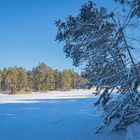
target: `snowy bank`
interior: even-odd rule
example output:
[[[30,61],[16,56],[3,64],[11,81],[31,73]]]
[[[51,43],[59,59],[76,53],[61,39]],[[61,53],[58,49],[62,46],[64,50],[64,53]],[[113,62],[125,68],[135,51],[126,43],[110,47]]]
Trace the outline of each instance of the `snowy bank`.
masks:
[[[22,94],[12,95],[0,94],[0,104],[9,103],[27,103],[40,102],[34,99],[40,99],[38,100],[43,99],[68,99],[72,98],[70,99],[77,98],[94,98],[96,97],[92,94],[92,90],[74,90],[70,91],[52,91],[45,93],[34,92],[29,94]],[[33,99],[35,100],[32,100]]]

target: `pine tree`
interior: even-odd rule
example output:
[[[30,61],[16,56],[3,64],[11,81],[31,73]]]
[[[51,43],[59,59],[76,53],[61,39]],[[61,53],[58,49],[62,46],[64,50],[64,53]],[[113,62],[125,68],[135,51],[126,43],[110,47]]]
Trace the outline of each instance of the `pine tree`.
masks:
[[[55,77],[55,73],[53,69],[49,68],[47,71],[46,78],[45,82],[48,90],[51,91],[55,90],[55,82],[56,84],[55,79],[56,81]]]
[[[71,90],[72,88],[72,79],[71,74],[69,70],[64,70],[62,74],[62,90],[67,91],[67,90]]]
[[[2,89],[1,89],[2,77],[2,71],[0,69],[0,93]]]
[[[16,93],[17,89],[17,85],[18,75],[18,71],[16,67],[12,67],[7,70],[5,68],[3,71],[3,77],[4,75],[2,82],[2,91],[7,93],[12,94]]]
[[[21,68],[16,69],[18,70],[17,83],[17,89],[18,91],[27,89],[27,74],[26,70],[20,67]]]
[[[76,87],[77,86],[76,82],[80,83],[79,79],[81,76],[76,73],[72,70],[64,70],[63,72],[56,70],[53,69],[49,67],[43,63],[41,63],[36,66],[36,67],[31,70],[33,71],[25,71],[27,70],[21,67],[20,68],[16,67],[12,67],[7,69],[6,68],[1,71],[0,72],[0,85],[1,83],[0,90],[4,93],[12,94],[19,93],[25,93],[33,91],[42,91],[40,92],[59,90],[70,90]],[[78,79],[77,78],[78,76]]]
[[[130,10],[128,10],[131,18],[136,17],[140,17],[140,0],[113,0],[120,3],[124,6],[125,5],[126,5],[130,7]]]
[[[35,69],[34,67],[32,71],[33,75],[33,89],[36,91],[42,91],[43,89],[43,84],[46,74],[48,67],[43,63],[39,64]]]
[[[27,71],[27,83],[28,87],[32,92],[33,88],[33,75],[32,71]]]
[[[125,17],[123,22],[117,21],[114,13],[113,12],[109,12],[104,8],[96,8],[93,2],[89,1],[89,2],[82,6],[78,15],[76,16],[69,16],[65,21],[57,20],[56,23],[58,30],[56,37],[56,40],[66,42],[63,49],[66,54],[66,57],[72,58],[74,66],[78,66],[81,65],[85,67],[83,72],[86,77],[89,81],[89,86],[94,86],[104,88],[104,92],[102,93],[98,91],[99,94],[101,94],[96,104],[101,104],[106,112],[106,114],[102,124],[97,130],[98,133],[101,129],[110,124],[111,120],[116,119],[120,120],[114,127],[116,130],[123,129],[133,122],[139,122],[140,114],[139,116],[140,108],[140,97],[137,92],[138,82],[138,74],[130,49],[131,48],[127,41],[125,34],[125,30],[131,19],[133,14],[135,15],[139,14],[134,12],[134,9],[131,9]],[[111,100],[111,94],[115,87],[120,86],[120,93],[125,94],[125,98],[119,98],[120,100],[115,101]],[[139,4],[139,0],[132,0],[138,4]],[[140,5],[132,7],[137,9]]]
[[[55,90],[58,90],[56,91],[61,90],[62,79],[61,72],[60,72],[57,70],[54,71],[55,81]]]

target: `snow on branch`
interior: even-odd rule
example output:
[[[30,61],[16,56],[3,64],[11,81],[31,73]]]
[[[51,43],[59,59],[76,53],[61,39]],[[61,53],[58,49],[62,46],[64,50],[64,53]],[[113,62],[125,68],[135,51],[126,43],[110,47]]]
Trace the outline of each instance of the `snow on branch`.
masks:
[[[98,105],[102,105],[105,111],[105,117],[101,126],[100,125],[96,132],[98,132],[112,122],[110,121],[117,118],[118,122],[114,127],[115,130],[124,128],[135,121],[139,121],[139,111],[140,106],[139,101],[139,93],[137,93],[138,81],[138,76],[137,69],[130,51],[130,47],[127,42],[124,31],[130,21],[132,11],[130,11],[122,23],[118,20],[117,22],[115,16],[114,12],[109,12],[104,8],[97,8],[93,2],[89,1],[81,8],[77,16],[69,16],[65,21],[57,20],[56,23],[58,30],[56,37],[56,40],[66,42],[63,49],[67,57],[72,58],[74,66],[84,65],[85,67],[82,75],[89,79],[89,87],[95,86],[98,88],[104,88],[104,90],[101,94],[101,90],[98,90],[100,96],[98,100],[95,104]],[[118,88],[119,93],[120,91],[120,96],[125,95],[124,98],[120,98],[117,100],[112,100],[111,94],[114,88]],[[134,116],[131,114],[135,114]]]

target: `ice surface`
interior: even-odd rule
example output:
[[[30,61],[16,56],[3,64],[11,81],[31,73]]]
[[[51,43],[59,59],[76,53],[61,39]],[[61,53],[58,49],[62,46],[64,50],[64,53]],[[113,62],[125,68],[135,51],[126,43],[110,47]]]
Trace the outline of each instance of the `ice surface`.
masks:
[[[99,109],[92,104],[97,100],[94,96],[91,91],[85,90],[65,92],[38,93],[18,95],[0,95],[0,140],[134,140],[139,140],[139,134],[135,132],[130,128],[127,134],[123,134],[111,132],[111,129],[106,129],[104,133],[95,134],[94,132],[99,123],[102,118],[102,112],[98,110]],[[137,139],[133,138],[136,133],[137,135]],[[138,126],[134,128],[135,131],[137,131]]]

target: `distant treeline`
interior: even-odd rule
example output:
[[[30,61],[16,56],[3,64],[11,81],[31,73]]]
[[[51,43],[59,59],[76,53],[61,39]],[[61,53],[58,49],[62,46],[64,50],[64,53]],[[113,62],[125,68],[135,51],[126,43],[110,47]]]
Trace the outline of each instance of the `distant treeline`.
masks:
[[[36,91],[42,92],[58,90],[65,91],[78,88],[86,82],[87,82],[87,80],[83,78],[77,73],[70,69],[61,71],[55,70],[49,67],[46,64],[42,63],[41,63],[36,66],[36,67],[29,71],[21,67],[15,67],[5,68],[2,70],[0,70],[0,90],[2,93],[6,93],[10,94],[19,93],[31,92],[33,91],[38,92]]]

